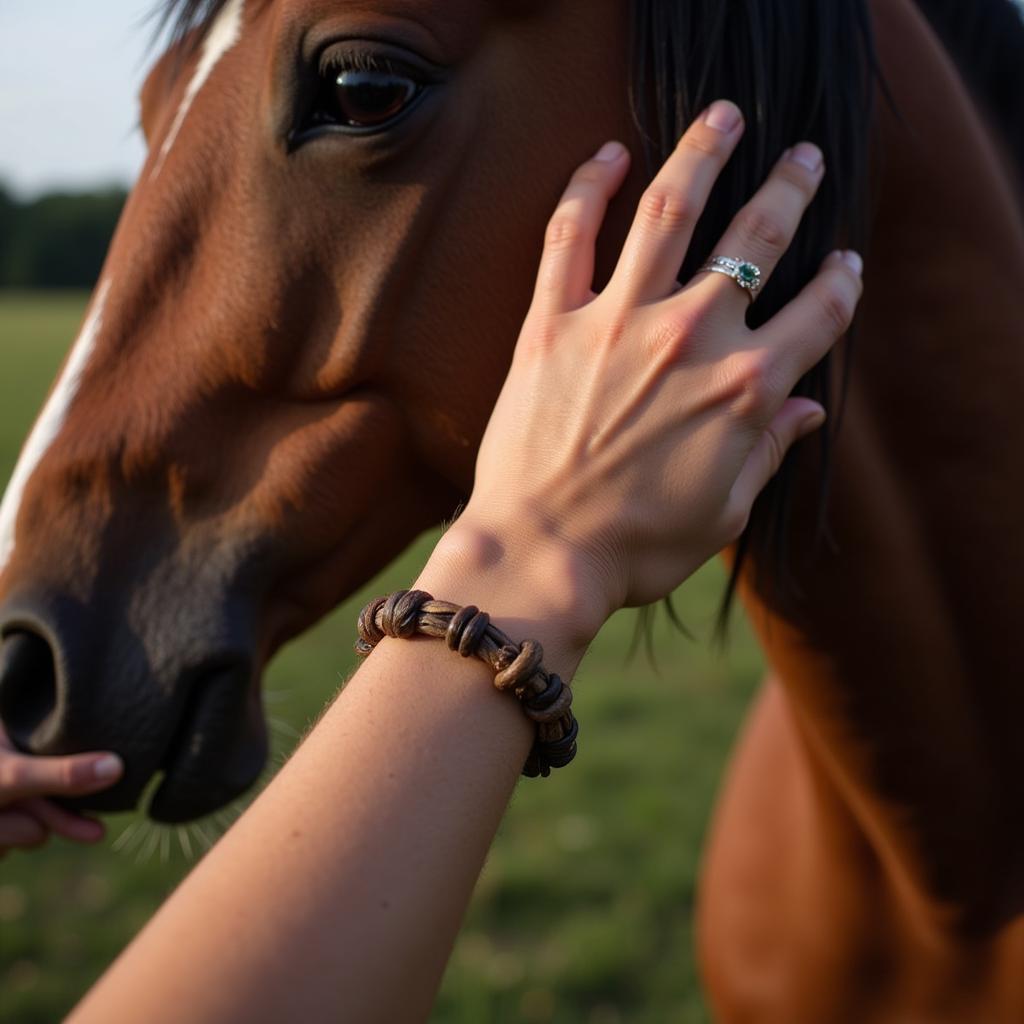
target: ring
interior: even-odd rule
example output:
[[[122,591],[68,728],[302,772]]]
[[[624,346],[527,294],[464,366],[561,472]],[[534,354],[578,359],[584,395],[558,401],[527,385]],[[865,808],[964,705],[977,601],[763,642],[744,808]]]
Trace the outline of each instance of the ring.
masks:
[[[758,266],[750,262],[733,257],[719,256],[712,256],[697,272],[712,272],[724,274],[730,278],[747,293],[750,302],[754,301],[762,285],[762,272]]]

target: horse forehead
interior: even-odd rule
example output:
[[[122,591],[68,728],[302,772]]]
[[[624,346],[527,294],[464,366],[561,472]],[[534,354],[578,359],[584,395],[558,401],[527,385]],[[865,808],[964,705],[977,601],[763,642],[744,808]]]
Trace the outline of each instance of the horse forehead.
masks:
[[[245,0],[227,0],[205,33],[198,61],[179,104],[175,117],[161,145],[151,171],[151,180],[158,177],[188,115],[196,98],[225,54],[235,46],[242,34]]]
[[[454,39],[474,34],[482,25],[496,18],[498,23],[507,20],[512,21],[538,13],[566,0],[272,0],[264,5],[252,0],[253,12],[274,8],[285,15],[285,21],[303,22],[342,16],[358,18],[380,17],[411,20],[437,33],[440,39]]]
[[[476,13],[494,12],[513,15],[529,13],[554,4],[558,0],[315,0],[311,3],[307,0],[291,0],[290,6],[323,15],[352,12],[371,14],[375,13],[404,14],[413,17],[437,17],[454,18]]]

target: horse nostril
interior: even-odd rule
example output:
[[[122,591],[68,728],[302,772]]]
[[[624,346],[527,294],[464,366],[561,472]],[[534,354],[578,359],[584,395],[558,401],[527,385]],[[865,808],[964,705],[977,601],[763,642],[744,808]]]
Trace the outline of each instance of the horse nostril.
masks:
[[[12,742],[22,750],[32,751],[39,747],[43,739],[43,732],[57,706],[57,684],[54,657],[50,644],[41,636],[23,629],[7,633],[0,642],[0,718]]]

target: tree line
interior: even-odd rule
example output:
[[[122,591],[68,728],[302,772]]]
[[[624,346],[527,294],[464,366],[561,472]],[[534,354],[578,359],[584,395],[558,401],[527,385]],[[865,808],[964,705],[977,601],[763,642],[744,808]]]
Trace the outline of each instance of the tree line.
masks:
[[[96,283],[112,236],[127,196],[124,188],[114,187],[83,193],[52,192],[23,202],[0,184],[0,288],[91,288]]]

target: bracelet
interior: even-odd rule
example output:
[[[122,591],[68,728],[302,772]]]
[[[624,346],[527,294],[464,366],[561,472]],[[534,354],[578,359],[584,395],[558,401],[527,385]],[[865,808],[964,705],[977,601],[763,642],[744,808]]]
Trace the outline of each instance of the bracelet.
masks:
[[[436,600],[428,592],[417,590],[400,590],[369,602],[360,613],[357,625],[359,637],[354,649],[359,656],[367,657],[383,637],[408,638],[417,634],[445,639],[448,648],[464,657],[475,656],[497,672],[493,683],[498,690],[513,693],[521,703],[526,714],[536,725],[536,738],[521,774],[529,777],[548,776],[551,769],[566,766],[576,755],[579,726],[571,711],[572,691],[557,674],[546,672],[542,666],[543,650],[537,641],[526,639],[519,646],[492,623],[488,614],[471,605],[463,606]]]

